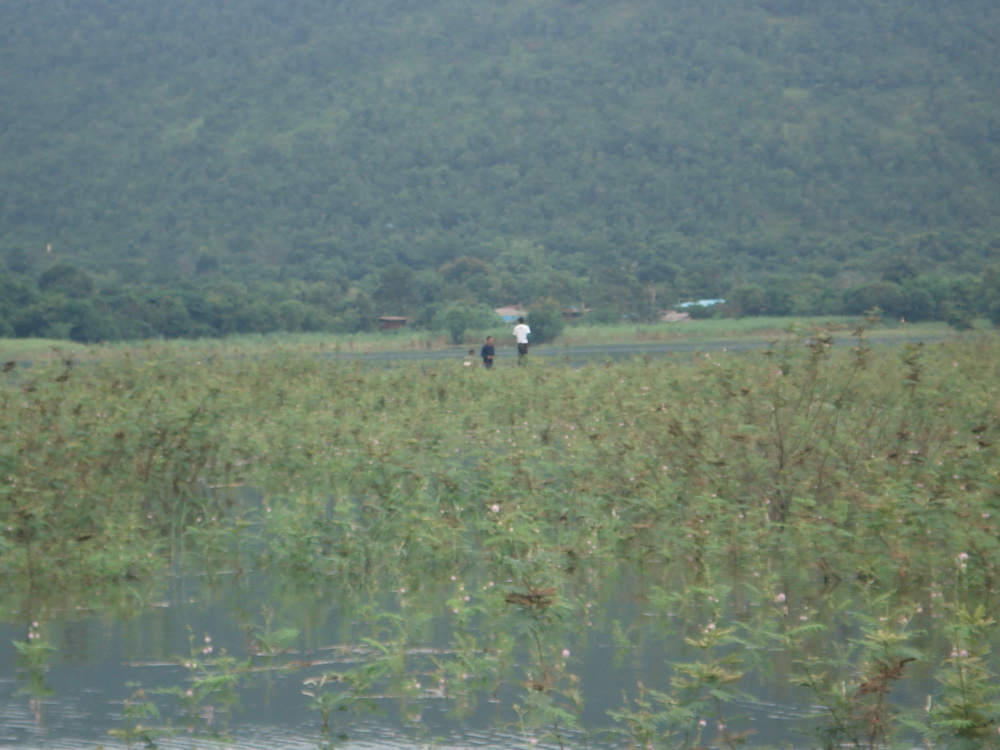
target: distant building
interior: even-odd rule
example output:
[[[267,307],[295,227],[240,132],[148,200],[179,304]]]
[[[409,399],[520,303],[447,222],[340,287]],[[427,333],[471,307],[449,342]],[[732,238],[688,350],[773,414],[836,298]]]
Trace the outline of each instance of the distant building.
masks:
[[[585,306],[570,306],[562,311],[562,316],[567,321],[571,321],[578,320],[591,310]]]
[[[521,305],[507,305],[494,309],[494,312],[506,322],[516,322],[519,317],[526,317],[528,313],[519,306]]]
[[[408,321],[408,317],[398,316],[380,316],[377,322],[379,330],[392,330],[406,327]]]
[[[661,322],[665,322],[669,323],[689,321],[691,318],[690,313],[673,310],[672,310],[661,313],[660,318]]]
[[[703,300],[688,301],[674,305],[676,309],[683,309],[696,306],[705,307],[709,307],[725,303],[725,299],[701,299]]]

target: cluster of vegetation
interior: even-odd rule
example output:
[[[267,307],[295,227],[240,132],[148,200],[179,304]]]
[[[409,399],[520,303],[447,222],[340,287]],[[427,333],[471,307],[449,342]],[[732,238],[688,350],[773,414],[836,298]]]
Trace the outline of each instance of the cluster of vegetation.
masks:
[[[999,6],[990,0],[858,0],[826,4],[791,0],[514,0],[474,8],[462,0],[363,2],[177,0],[165,8],[102,0],[81,7],[2,0],[6,22],[0,30],[0,149],[0,255],[5,260],[0,335],[70,337],[80,341],[225,335],[234,332],[367,330],[379,315],[403,315],[428,328],[447,304],[476,309],[512,303],[586,304],[599,319],[651,318],[680,299],[732,298],[731,314],[858,313],[873,306],[910,319],[956,320],[993,302],[977,296],[1000,230],[1000,104],[997,100]]]
[[[377,285],[371,294],[339,283],[293,281],[247,284],[217,277],[210,281],[154,287],[103,286],[86,270],[61,262],[44,270],[36,280],[0,272],[0,337],[60,339],[84,343],[158,338],[191,339],[274,332],[362,333],[377,330],[380,309],[411,313],[407,326],[416,330],[439,332],[454,344],[464,343],[474,331],[495,327],[499,320],[491,307],[434,273],[417,273],[399,264],[375,274]],[[741,283],[730,287],[722,304],[688,306],[683,309],[694,317],[799,316],[808,315],[841,316],[859,315],[874,310],[890,318],[913,322],[941,320],[961,331],[972,328],[977,317],[1000,326],[1000,267],[989,267],[982,275],[889,277],[845,289],[835,289],[813,274],[794,280],[774,278],[764,283]],[[534,297],[527,313],[535,344],[556,339],[564,327],[564,309],[559,300],[598,298],[598,307],[586,310],[586,321],[606,325],[624,320],[646,323],[659,321],[662,311],[657,299],[634,278],[620,277],[612,291],[607,280],[561,285],[561,291],[545,287],[546,296]],[[493,276],[484,262],[471,264],[482,271],[481,280],[488,284]],[[550,270],[550,281],[559,287],[561,274]],[[461,259],[444,270],[446,275],[465,262]],[[544,287],[544,281],[525,285],[526,289]]]
[[[816,707],[797,728],[820,737],[824,747],[912,747],[916,736],[928,747],[1000,748],[1000,665],[994,652],[1000,578],[1000,417],[994,392],[1000,372],[1000,343],[993,334],[929,345],[870,348],[865,335],[812,329],[751,354],[716,353],[659,361],[469,369],[450,363],[369,367],[285,349],[259,357],[229,348],[108,350],[99,359],[7,366],[0,401],[11,425],[0,456],[0,574],[9,585],[0,615],[31,623],[32,638],[20,644],[25,674],[39,676],[50,654],[52,622],[75,600],[93,608],[97,593],[157,580],[171,560],[195,569],[269,572],[313,600],[342,601],[344,644],[354,644],[335,669],[283,654],[304,629],[294,606],[263,622],[248,623],[247,654],[218,654],[195,638],[184,684],[157,694],[136,688],[126,699],[124,739],[136,743],[185,726],[201,732],[205,704],[229,713],[264,658],[303,671],[303,690],[323,729],[390,696],[418,732],[421,699],[431,690],[463,716],[485,695],[500,696],[500,719],[526,736],[561,743],[594,725],[584,719],[586,687],[573,670],[595,621],[614,630],[618,654],[658,664],[659,683],[645,679],[624,692],[622,706],[599,723],[632,748],[734,747],[747,742],[745,677],[799,685]],[[893,687],[919,671],[940,685],[925,706],[893,701]],[[643,622],[624,622],[610,603],[623,594],[642,601]],[[449,643],[441,652],[422,649],[432,635]]]

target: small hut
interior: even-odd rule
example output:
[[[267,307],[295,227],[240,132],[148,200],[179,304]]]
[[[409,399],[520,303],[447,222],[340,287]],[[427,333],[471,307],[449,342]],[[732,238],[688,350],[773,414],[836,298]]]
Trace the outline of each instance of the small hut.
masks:
[[[494,309],[494,312],[506,322],[511,323],[515,322],[522,317],[526,317],[527,313],[518,305],[507,305]]]
[[[382,316],[378,318],[378,330],[393,330],[405,328],[408,322],[408,318],[403,316]]]

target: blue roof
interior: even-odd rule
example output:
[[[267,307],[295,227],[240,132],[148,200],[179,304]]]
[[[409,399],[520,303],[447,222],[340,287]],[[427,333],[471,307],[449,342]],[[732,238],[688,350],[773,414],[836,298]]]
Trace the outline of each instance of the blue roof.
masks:
[[[700,300],[679,303],[674,307],[678,308],[684,308],[696,306],[708,307],[725,303],[725,299],[704,299]]]

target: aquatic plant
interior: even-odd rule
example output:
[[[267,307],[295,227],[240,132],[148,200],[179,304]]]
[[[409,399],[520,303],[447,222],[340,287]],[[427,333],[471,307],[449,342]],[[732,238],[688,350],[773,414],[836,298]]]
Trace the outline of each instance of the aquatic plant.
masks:
[[[26,694],[35,702],[54,694],[46,679],[49,661],[57,650],[45,636],[41,625],[37,620],[28,624],[26,641],[16,640],[11,642],[17,652],[18,676],[23,683],[18,692]]]
[[[566,731],[579,728],[579,715],[583,702],[577,676],[566,670],[571,655],[564,620],[571,614],[572,608],[558,594],[556,588],[535,584],[526,579],[521,588],[508,591],[503,599],[513,609],[509,619],[515,638],[522,639],[521,646],[529,655],[522,671],[520,696],[511,706],[518,717],[517,727],[522,734],[528,735],[542,729],[542,737],[552,738],[560,748],[564,747]]]
[[[828,750],[841,747],[865,748],[869,750],[890,746],[890,742],[901,729],[901,724],[895,721],[898,712],[888,700],[893,684],[904,678],[907,665],[923,657],[922,653],[909,644],[917,633],[909,631],[912,613],[889,611],[877,618],[854,614],[860,630],[858,636],[837,642],[831,647],[808,656],[802,648],[794,649],[804,655],[796,660],[796,670],[792,677],[793,681],[811,691],[822,711],[816,718],[814,733]],[[809,634],[826,632],[827,626],[815,622],[810,626],[800,626],[792,629],[785,637],[793,641]]]
[[[132,694],[123,701],[122,717],[123,727],[110,730],[110,736],[122,740],[128,749],[139,743],[148,750],[157,748],[156,740],[170,736],[176,730],[157,724],[146,724],[149,720],[159,722],[161,716],[158,708],[143,688],[136,683],[131,683],[126,686],[134,689]]]
[[[951,650],[943,662],[944,669],[937,673],[943,692],[929,703],[926,732],[934,747],[1000,748],[1000,675],[990,664],[991,643],[997,628],[996,620],[986,614],[985,606],[979,605],[970,610],[959,604],[951,608],[952,617],[948,629],[951,640]]]
[[[239,701],[239,685],[246,675],[250,665],[248,661],[241,661],[221,650],[216,654],[210,635],[206,634],[200,640],[190,633],[189,640],[191,647],[190,654],[179,661],[188,674],[184,685],[157,688],[153,692],[160,695],[170,695],[177,698],[182,712],[181,720],[186,731],[212,737],[227,737],[229,729],[228,722],[234,707]]]
[[[458,716],[495,699],[497,723],[557,742],[589,729],[581,665],[589,622],[605,627],[621,663],[662,663],[662,678],[635,680],[614,716],[630,741],[738,744],[753,725],[742,717],[741,673],[784,683],[789,666],[825,709],[809,720],[826,743],[882,748],[916,730],[940,745],[995,718],[996,653],[982,649],[997,614],[1000,417],[995,397],[1000,345],[993,336],[899,349],[870,346],[869,331],[792,331],[760,353],[717,352],[570,367],[537,360],[529,372],[512,367],[469,373],[454,362],[374,367],[317,358],[312,352],[151,349],[80,362],[54,361],[3,374],[0,402],[15,424],[0,452],[0,569],[13,591],[0,605],[4,618],[24,622],[79,604],[88,592],[151,585],[170,570],[266,579],[268,588],[238,615],[249,644],[246,658],[206,659],[194,642],[185,683],[169,687],[182,712],[202,732],[200,709],[211,704],[223,720],[258,665],[298,670],[321,724],[392,701],[409,717],[432,695]],[[323,648],[313,640],[335,602],[343,639],[365,663],[309,666],[295,648]],[[938,676],[942,687],[929,712],[917,718],[896,704],[894,689],[916,668]],[[631,622],[600,605],[625,601],[626,592],[650,614]],[[117,608],[140,610],[149,595],[122,593]],[[902,616],[936,633],[925,638],[897,624]],[[135,715],[123,731],[134,739],[150,717]],[[426,649],[430,621],[445,645]],[[981,625],[961,630],[962,611]],[[937,647],[945,629],[955,648]]]
[[[729,705],[740,695],[735,686],[744,676],[738,651],[727,648],[741,643],[735,628],[721,627],[713,620],[703,625],[697,634],[684,639],[699,658],[690,661],[669,663],[664,666],[672,672],[668,690],[652,689],[639,682],[634,698],[626,699],[625,707],[610,712],[611,717],[624,726],[619,732],[625,734],[633,748],[694,748],[703,746],[711,737],[711,744],[732,748],[744,744],[752,733],[751,729],[737,730],[734,726],[740,717],[729,715]]]

